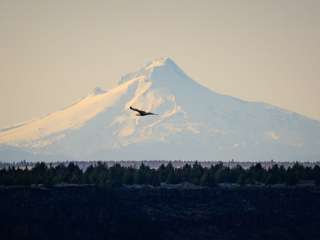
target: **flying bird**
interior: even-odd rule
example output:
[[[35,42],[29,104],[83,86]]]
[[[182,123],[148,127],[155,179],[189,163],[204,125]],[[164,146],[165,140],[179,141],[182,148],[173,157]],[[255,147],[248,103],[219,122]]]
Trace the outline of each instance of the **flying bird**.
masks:
[[[140,110],[136,108],[132,108],[134,107],[130,106],[130,109],[137,112],[136,116],[140,116],[153,115],[159,115],[151,112],[147,112],[142,110]]]

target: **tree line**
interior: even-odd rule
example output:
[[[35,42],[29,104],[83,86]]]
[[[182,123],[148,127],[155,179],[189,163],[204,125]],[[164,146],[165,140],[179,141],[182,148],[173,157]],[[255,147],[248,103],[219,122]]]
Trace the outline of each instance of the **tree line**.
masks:
[[[276,164],[267,169],[263,168],[260,163],[255,164],[250,167],[245,169],[239,165],[232,168],[225,166],[221,163],[207,167],[203,167],[200,163],[186,164],[182,167],[176,169],[171,163],[163,164],[157,169],[151,168],[142,163],[139,168],[129,167],[125,167],[118,164],[109,167],[101,162],[95,165],[91,165],[86,170],[81,170],[78,165],[71,163],[67,165],[61,164],[55,167],[41,162],[35,164],[34,168],[19,168],[11,167],[0,170],[0,185],[26,185],[41,184],[46,185],[69,184],[90,184],[108,187],[119,187],[124,185],[143,184],[147,185],[158,186],[162,183],[175,184],[187,182],[197,185],[212,187],[216,186],[221,183],[234,183],[242,185],[256,185],[260,184],[267,185],[281,184],[294,185],[302,181],[311,181],[320,186],[320,166],[309,167],[296,163],[292,166],[287,168]]]

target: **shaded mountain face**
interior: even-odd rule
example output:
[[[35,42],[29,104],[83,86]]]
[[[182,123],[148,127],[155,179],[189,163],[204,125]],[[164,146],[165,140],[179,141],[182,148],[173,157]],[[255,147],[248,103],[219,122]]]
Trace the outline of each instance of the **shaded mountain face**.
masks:
[[[85,160],[155,160],[159,159],[168,160],[180,159],[189,160],[222,160],[227,161],[232,159],[241,161],[276,160],[282,161],[315,160],[320,160],[320,122],[305,117],[264,103],[248,102],[214,92],[199,84],[186,75],[170,58],[160,58],[149,63],[136,72],[128,74],[122,77],[117,87],[107,91],[97,88],[89,95],[78,102],[64,109],[48,115],[43,118],[18,125],[0,132],[0,160]],[[129,110],[130,106],[159,114],[139,118],[134,111]]]

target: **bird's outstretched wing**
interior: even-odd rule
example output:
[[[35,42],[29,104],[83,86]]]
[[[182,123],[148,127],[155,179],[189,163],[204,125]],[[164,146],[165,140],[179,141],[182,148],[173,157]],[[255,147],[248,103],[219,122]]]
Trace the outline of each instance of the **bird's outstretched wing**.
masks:
[[[147,113],[145,111],[137,109],[138,108],[132,108],[134,107],[130,106],[130,109],[137,112],[141,115],[145,115]]]

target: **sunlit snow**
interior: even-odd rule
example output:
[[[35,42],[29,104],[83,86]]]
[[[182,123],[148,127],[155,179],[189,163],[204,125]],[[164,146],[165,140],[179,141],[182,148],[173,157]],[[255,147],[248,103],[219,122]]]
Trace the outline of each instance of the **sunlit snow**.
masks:
[[[61,156],[73,160],[146,159],[241,160],[319,160],[320,156],[319,146],[320,130],[320,123],[297,114],[263,103],[249,102],[216,93],[192,80],[170,58],[166,57],[157,59],[148,63],[138,71],[123,76],[116,87],[107,91],[97,88],[86,97],[66,108],[48,115],[45,117],[0,131],[0,159],[9,160],[25,159],[25,152],[43,157],[45,161],[48,155],[57,160],[64,160]],[[160,114],[150,116],[138,117],[135,112],[128,110],[130,106]],[[13,146],[15,151],[14,159],[6,149],[6,154],[1,153],[1,146]]]

